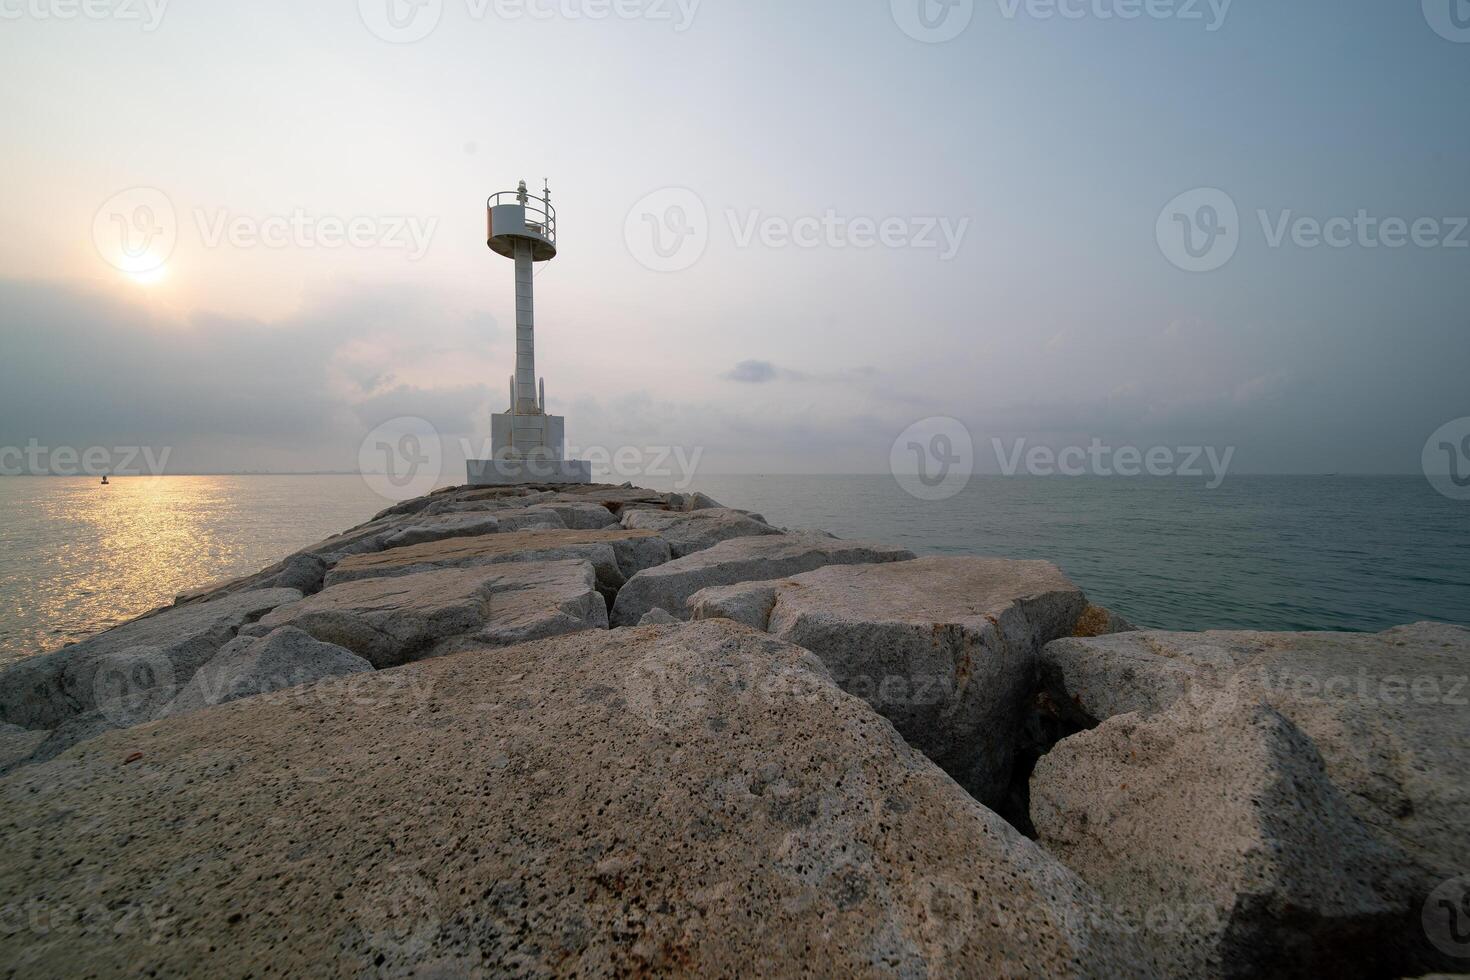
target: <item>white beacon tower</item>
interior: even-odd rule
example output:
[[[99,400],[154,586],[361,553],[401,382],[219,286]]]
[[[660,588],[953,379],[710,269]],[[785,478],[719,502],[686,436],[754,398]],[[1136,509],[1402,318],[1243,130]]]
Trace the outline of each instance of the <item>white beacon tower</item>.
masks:
[[[492,459],[467,461],[469,484],[486,486],[525,483],[563,484],[591,482],[591,463],[564,459],[565,418],[546,414],[544,378],[538,384],[535,370],[534,337],[533,265],[556,257],[556,218],[547,186],[540,199],[529,195],[523,179],[516,190],[495,193],[487,200],[487,245],[494,253],[514,260],[516,344],[516,362],[509,389],[510,401],[506,412],[492,415]]]

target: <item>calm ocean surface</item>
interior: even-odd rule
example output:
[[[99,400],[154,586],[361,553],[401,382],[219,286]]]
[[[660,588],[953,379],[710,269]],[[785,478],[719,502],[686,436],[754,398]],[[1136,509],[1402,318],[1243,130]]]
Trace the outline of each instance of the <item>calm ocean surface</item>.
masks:
[[[1470,504],[1444,499],[1418,477],[1231,477],[1216,490],[1182,479],[976,477],[960,495],[942,502],[917,501],[885,476],[700,476],[694,485],[728,505],[757,510],[781,526],[825,528],[843,537],[866,537],[933,554],[976,554],[1054,560],[1096,600],[1142,625],[1180,629],[1231,628],[1376,630],[1425,618],[1470,624]],[[294,549],[363,521],[387,505],[358,476],[134,477],[104,488],[90,478],[0,478],[0,662],[58,647],[172,600],[177,592],[268,565]]]

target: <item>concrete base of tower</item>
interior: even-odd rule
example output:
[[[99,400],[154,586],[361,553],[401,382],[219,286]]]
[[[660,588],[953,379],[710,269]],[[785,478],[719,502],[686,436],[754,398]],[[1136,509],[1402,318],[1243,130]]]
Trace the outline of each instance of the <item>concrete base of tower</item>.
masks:
[[[469,486],[504,486],[522,484],[591,484],[591,461],[536,458],[523,459],[467,460],[467,475]]]

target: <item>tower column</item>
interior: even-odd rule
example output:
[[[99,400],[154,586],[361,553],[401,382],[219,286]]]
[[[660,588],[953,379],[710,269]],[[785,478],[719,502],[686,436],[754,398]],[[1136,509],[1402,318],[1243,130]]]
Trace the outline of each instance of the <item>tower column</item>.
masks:
[[[469,483],[480,486],[498,486],[522,484],[586,484],[591,482],[591,461],[565,459],[565,418],[546,414],[544,384],[536,374],[533,272],[535,263],[548,261],[556,256],[556,217],[547,188],[541,197],[533,197],[522,180],[516,190],[495,193],[487,199],[487,246],[494,254],[513,260],[515,309],[515,365],[509,380],[509,404],[506,411],[491,415],[491,459],[466,461]]]
[[[521,237],[514,242],[516,325],[516,340],[515,403],[511,411],[519,415],[541,415],[537,394],[534,349],[533,268],[532,243]]]

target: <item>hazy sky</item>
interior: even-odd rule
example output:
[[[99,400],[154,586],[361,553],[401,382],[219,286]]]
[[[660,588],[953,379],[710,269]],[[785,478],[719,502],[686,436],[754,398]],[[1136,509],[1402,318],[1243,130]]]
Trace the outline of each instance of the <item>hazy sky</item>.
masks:
[[[485,195],[550,177],[562,254],[537,272],[538,366],[573,447],[701,450],[709,472],[883,472],[896,435],[926,417],[956,417],[975,439],[978,470],[996,469],[992,442],[1235,447],[1235,472],[1416,472],[1429,433],[1470,409],[1470,3],[1465,0],[951,0],[740,0],[255,0],[0,0],[6,124],[0,134],[0,446],[170,446],[172,470],[353,468],[367,430],[398,415],[429,418],[447,439],[447,464],[488,438],[488,413],[503,410],[513,354],[511,265],[484,248]]]

